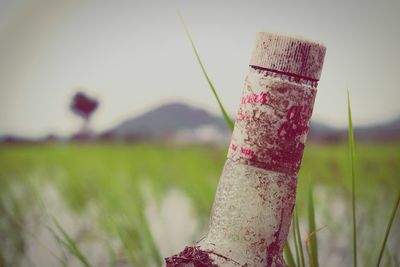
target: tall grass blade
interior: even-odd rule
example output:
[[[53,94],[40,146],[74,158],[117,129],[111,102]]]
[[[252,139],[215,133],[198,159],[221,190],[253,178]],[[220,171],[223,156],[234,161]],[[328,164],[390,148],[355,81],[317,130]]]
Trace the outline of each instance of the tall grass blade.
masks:
[[[234,125],[232,121],[226,112],[214,87],[210,79],[202,62],[196,47],[192,39],[191,35],[182,15],[181,14],[178,9],[178,11],[177,12],[185,30],[187,36],[191,44],[193,50],[195,54],[197,60],[208,83],[218,103],[220,109],[227,124],[232,131],[234,127]]]
[[[62,240],[64,244],[68,249],[71,253],[73,255],[81,262],[83,266],[87,267],[91,267],[90,263],[88,261],[84,255],[82,253],[78,247],[76,243],[68,234],[63,228],[54,216],[53,218],[52,216],[54,224],[59,232],[60,232],[63,239]]]
[[[303,248],[301,236],[299,224],[298,211],[296,206],[294,217],[295,219],[296,237],[298,245],[300,259],[300,263],[302,263],[298,266],[305,267],[305,263],[304,256]]]
[[[323,227],[317,229],[309,234],[305,242],[307,251],[307,254],[310,260],[310,267],[312,263],[311,264],[312,255],[311,257],[310,246],[310,239],[313,235],[314,236],[320,231],[326,227],[327,226],[323,226]],[[317,264],[319,264],[318,262],[317,260]]]
[[[294,214],[293,213],[292,220],[292,227],[293,239],[295,247],[296,257],[296,266],[300,266],[300,253],[297,241],[296,223],[295,222],[295,214]],[[294,212],[295,213],[295,210]]]
[[[55,230],[48,226],[47,227],[47,228],[50,233],[53,237],[57,243],[57,244],[59,247],[62,254],[62,256],[61,257],[57,257],[58,261],[65,267],[68,267],[68,259],[64,251],[64,249],[68,249],[68,245],[65,242],[55,231]]]
[[[135,266],[136,264],[140,264],[139,260],[133,249],[129,246],[127,238],[127,234],[122,232],[122,229],[119,227],[116,228],[117,234],[125,251],[131,263]]]
[[[309,243],[310,261],[310,266],[313,267],[317,267],[319,266],[318,259],[318,247],[316,233],[315,213],[313,195],[313,186],[312,181],[310,184],[308,200],[308,217],[309,229],[309,233],[315,233],[310,235],[308,241],[309,239],[308,245]]]
[[[384,252],[387,241],[391,228],[393,222],[398,209],[400,204],[400,190],[397,197],[397,198],[393,207],[392,211],[388,224],[386,228],[384,238],[381,247],[377,263],[377,265],[375,266],[379,267],[382,259],[383,253]]]
[[[355,148],[354,133],[352,121],[351,108],[349,91],[347,91],[348,105],[348,135],[350,152],[351,164],[352,186],[352,213],[353,235],[353,253],[354,267],[357,267],[357,239],[356,218],[355,197],[355,159],[354,161],[355,155]]]
[[[290,246],[288,242],[286,242],[286,244],[284,248],[284,251],[285,259],[289,267],[296,267],[296,265],[294,261],[294,259]]]

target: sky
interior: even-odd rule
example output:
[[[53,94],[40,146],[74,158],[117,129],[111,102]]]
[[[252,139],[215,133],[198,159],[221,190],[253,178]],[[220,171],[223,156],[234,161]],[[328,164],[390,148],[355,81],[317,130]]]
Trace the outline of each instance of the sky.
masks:
[[[242,90],[257,32],[266,31],[298,35],[320,41],[328,47],[312,118],[339,128],[347,125],[347,89],[350,93],[354,125],[365,125],[388,121],[400,117],[400,90],[398,82],[400,35],[400,1],[266,1],[178,1],[166,0],[132,1],[56,0],[47,1],[1,0],[0,5],[0,134],[15,134],[27,136],[41,136],[51,133],[67,135],[79,130],[81,122],[69,109],[71,98],[76,91],[82,90],[100,100],[100,105],[91,121],[92,129],[99,132],[110,128],[125,120],[169,101],[183,101],[219,114],[218,106],[197,63],[176,11],[178,7],[186,21],[204,64],[229,114],[234,115],[238,108]]]

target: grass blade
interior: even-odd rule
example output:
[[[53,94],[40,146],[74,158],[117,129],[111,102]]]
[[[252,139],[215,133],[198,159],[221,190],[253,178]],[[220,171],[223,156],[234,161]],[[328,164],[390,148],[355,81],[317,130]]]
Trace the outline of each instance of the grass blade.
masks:
[[[315,233],[310,235],[308,241],[309,239],[310,265],[312,267],[317,267],[319,266],[318,259],[318,248],[316,234],[315,212],[314,208],[313,191],[313,185],[311,181],[309,192],[308,201],[308,217],[309,229],[309,233]]]
[[[294,214],[293,213],[292,220],[292,230],[294,243],[295,247],[296,257],[296,266],[300,266],[300,253],[297,241],[297,236],[295,222],[295,214]],[[295,210],[294,212],[295,213]]]
[[[354,160],[355,156],[355,151],[354,132],[352,122],[351,108],[349,92],[347,90],[348,106],[348,134],[350,153],[351,164],[352,186],[352,213],[353,235],[353,253],[354,267],[357,267],[357,239],[356,218],[355,197],[355,164]]]
[[[288,242],[286,242],[286,244],[284,248],[285,259],[289,267],[296,267],[294,260],[293,255],[291,251],[290,246]]]
[[[232,131],[234,127],[234,125],[232,121],[226,112],[214,87],[210,79],[202,62],[198,52],[193,41],[187,26],[182,15],[181,15],[179,11],[178,10],[178,14],[181,21],[185,30],[187,36],[191,44],[193,50],[195,54],[197,60],[208,83],[218,103],[220,109],[227,124]]]
[[[320,231],[326,227],[326,225],[324,226],[319,228],[309,234],[305,242],[308,256],[310,260],[310,267],[311,265],[311,259],[312,257],[310,251],[310,247],[309,242],[310,244],[310,239],[313,235],[314,236]],[[317,264],[319,264],[318,262],[317,260]]]
[[[304,253],[303,250],[301,235],[299,225],[299,221],[297,207],[295,207],[294,221],[295,223],[296,233],[296,237],[299,251],[298,251],[300,258],[300,262],[299,266],[304,267],[305,267]]]
[[[377,263],[377,265],[375,266],[379,267],[382,259],[383,253],[385,249],[386,244],[391,228],[393,222],[398,209],[400,204],[400,192],[399,192],[392,211],[391,216],[389,220],[388,224],[386,228],[384,238],[381,247]]]
[[[88,261],[84,255],[81,252],[76,243],[67,233],[62,227],[56,219],[55,217],[52,217],[55,225],[59,232],[61,233],[63,240],[62,240],[64,244],[68,249],[71,253],[73,255],[81,262],[83,266],[87,267],[91,267],[90,263]]]
[[[57,243],[58,247],[59,245],[59,251],[63,254],[59,257],[59,261],[64,267],[68,267],[68,258],[65,253],[64,251],[68,246],[64,240],[56,233],[56,231],[49,226],[47,226],[47,228],[49,232],[53,237]]]
[[[116,229],[118,237],[120,240],[123,248],[127,254],[128,257],[130,261],[134,266],[139,263],[140,265],[140,262],[137,255],[136,254],[135,250],[130,246],[129,245],[128,240],[127,240],[129,235],[128,234],[123,232],[123,231],[124,230],[119,227],[116,228]]]

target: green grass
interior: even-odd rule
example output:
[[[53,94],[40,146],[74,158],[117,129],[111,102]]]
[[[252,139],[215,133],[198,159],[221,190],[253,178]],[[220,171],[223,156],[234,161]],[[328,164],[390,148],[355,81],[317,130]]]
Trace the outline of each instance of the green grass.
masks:
[[[2,147],[0,151],[0,166],[1,200],[0,209],[1,221],[4,226],[0,231],[1,236],[6,235],[20,244],[17,233],[21,233],[18,224],[15,220],[24,221],[24,216],[33,203],[38,203],[40,199],[34,199],[34,185],[51,184],[55,187],[70,209],[79,214],[83,215],[91,204],[95,204],[106,216],[100,216],[94,224],[99,223],[110,235],[119,239],[131,261],[140,266],[149,266],[151,261],[161,264],[161,260],[150,233],[144,212],[143,183],[147,183],[159,200],[168,188],[179,187],[193,199],[199,214],[206,217],[210,209],[223,160],[219,151],[190,147],[175,148],[175,147],[144,144],[133,145],[85,145],[10,147]],[[68,248],[78,251],[66,234],[60,227],[56,227]],[[17,237],[8,236],[10,229]],[[20,256],[15,252],[12,259]],[[195,180],[197,187],[192,186]]]
[[[306,245],[310,261],[310,266],[313,267],[317,267],[319,266],[318,257],[318,251],[317,236],[316,238],[317,232],[316,225],[314,201],[313,196],[313,187],[312,182],[310,185],[308,201],[308,219],[309,225],[308,230],[309,234],[308,241]]]
[[[24,216],[33,207],[38,205],[42,186],[52,184],[70,209],[79,216],[84,215],[90,205],[95,204],[102,213],[108,215],[93,218],[93,225],[99,225],[107,235],[121,243],[122,250],[117,254],[126,258],[135,265],[149,266],[150,262],[162,262],[153,240],[144,213],[145,201],[142,188],[145,183],[151,190],[158,202],[169,188],[178,188],[191,198],[204,228],[206,225],[220,174],[225,160],[227,150],[195,146],[172,146],[164,144],[85,144],[60,145],[0,146],[0,232],[3,247],[6,240],[15,247],[12,254],[2,255],[4,261],[17,260],[24,248],[22,227],[15,221],[24,222]],[[358,144],[355,167],[359,178],[355,182],[357,189],[357,203],[361,203],[369,209],[368,225],[374,223],[374,214],[380,214],[385,218],[390,218],[390,202],[382,203],[381,199],[385,196],[396,196],[400,183],[398,176],[400,172],[400,144],[364,145]],[[330,194],[339,195],[351,201],[351,170],[348,161],[348,148],[346,144],[329,145],[307,144],[299,177],[298,198],[298,207],[300,219],[306,217],[309,198],[309,177],[313,177],[316,188],[325,187]],[[79,243],[70,243],[77,238],[53,225],[53,230],[58,230],[59,235],[71,248],[79,250]],[[338,226],[330,224],[330,217],[336,214],[329,214],[325,216],[322,225],[316,224],[316,228],[326,225],[329,231],[339,231]],[[317,213],[320,206],[318,193],[314,192],[314,202]],[[385,232],[384,226],[376,226],[371,231]],[[378,244],[382,244],[382,235],[374,241]],[[387,255],[383,254],[383,262],[387,261]],[[371,259],[375,265],[377,257]],[[378,256],[378,251],[371,252]]]
[[[357,221],[356,219],[355,194],[355,148],[354,133],[352,121],[351,108],[349,92],[347,92],[348,108],[348,138],[350,154],[351,171],[352,191],[352,214],[353,236],[353,257],[354,267],[358,267],[357,246],[357,227],[356,229]]]
[[[298,263],[297,261],[297,266],[301,267],[305,267],[305,260],[303,248],[303,240],[300,232],[299,221],[298,210],[296,206],[293,213],[293,224],[294,239],[296,251],[296,254],[300,256],[296,257],[299,258]]]
[[[400,206],[400,189],[399,192],[394,204],[392,210],[388,224],[386,228],[380,251],[379,254],[376,267],[379,267],[381,263],[383,255],[391,228],[395,217],[398,210]]]
[[[57,219],[53,217],[53,221],[55,226],[55,231],[53,228],[49,228],[50,232],[59,243],[70,251],[71,255],[74,255],[84,267],[89,267],[91,266],[89,262],[85,256],[83,254],[79,248],[76,241],[68,234],[60,224]],[[64,264],[64,262],[61,263]]]

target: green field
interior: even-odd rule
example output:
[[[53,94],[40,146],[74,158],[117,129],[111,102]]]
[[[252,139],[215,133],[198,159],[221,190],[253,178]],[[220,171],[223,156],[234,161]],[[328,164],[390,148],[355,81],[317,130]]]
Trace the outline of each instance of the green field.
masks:
[[[35,234],[28,226],[35,217],[35,224],[41,224],[43,216],[52,217],[46,210],[46,199],[43,195],[44,189],[51,186],[63,200],[68,208],[78,217],[85,216],[92,207],[96,207],[97,213],[92,218],[93,228],[101,229],[101,236],[90,235],[86,238],[102,240],[105,245],[105,252],[110,254],[110,264],[104,266],[118,266],[123,260],[135,266],[153,266],[161,263],[161,256],[153,239],[144,211],[148,193],[161,204],[164,194],[171,188],[178,188],[192,200],[201,228],[205,229],[217,184],[225,160],[226,148],[191,146],[177,146],[162,144],[50,144],[47,145],[0,146],[0,229],[1,243],[0,266],[17,266],[23,262],[26,246],[24,239],[28,236],[35,239]],[[356,189],[360,250],[365,266],[374,261],[396,195],[400,186],[400,144],[359,144],[356,148]],[[340,217],[341,223],[337,223],[335,210],[330,208],[338,198],[350,208],[351,182],[351,169],[347,144],[331,145],[309,144],[306,148],[299,177],[298,202],[300,217],[306,217],[305,201],[308,185],[312,179],[315,185],[315,204],[317,212],[317,227],[326,226],[324,231],[335,235],[341,233],[348,237],[348,248],[343,257],[351,257],[351,239],[348,228],[351,223],[350,211],[345,211],[346,216]],[[57,260],[62,265],[68,266],[72,258],[77,258],[85,267],[86,255],[79,255],[79,240],[63,232],[63,220],[55,217],[47,229],[57,241],[58,246],[48,249],[62,252]],[[387,249],[384,262],[390,266],[398,266],[400,250]],[[398,216],[389,241],[393,244],[400,244]],[[35,213],[28,221],[27,214]]]

